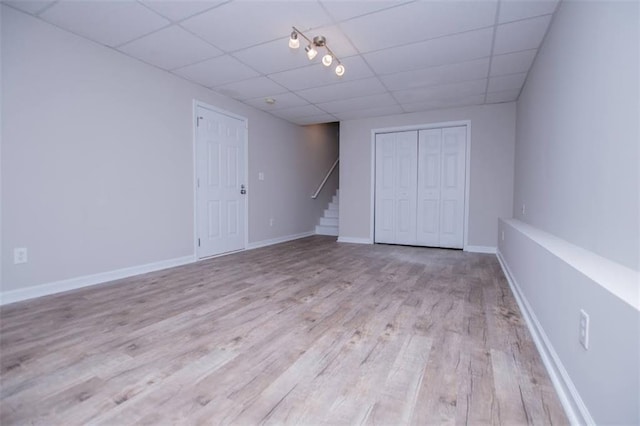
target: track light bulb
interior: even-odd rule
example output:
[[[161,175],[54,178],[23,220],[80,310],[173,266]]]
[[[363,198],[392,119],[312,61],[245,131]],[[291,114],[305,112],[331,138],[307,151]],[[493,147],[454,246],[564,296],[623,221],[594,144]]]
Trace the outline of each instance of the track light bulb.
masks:
[[[309,60],[313,60],[317,55],[318,52],[317,51],[312,45],[308,45],[305,49],[305,51]]]
[[[289,47],[293,49],[295,49],[299,48],[300,44],[298,37],[298,35],[294,30],[291,34],[291,36],[289,42]]]
[[[344,75],[345,71],[345,67],[341,64],[340,64],[336,66],[335,71],[336,75],[341,77],[342,76]]]
[[[327,67],[328,67],[332,64],[333,58],[330,54],[327,54],[323,56],[322,60],[322,64]]]

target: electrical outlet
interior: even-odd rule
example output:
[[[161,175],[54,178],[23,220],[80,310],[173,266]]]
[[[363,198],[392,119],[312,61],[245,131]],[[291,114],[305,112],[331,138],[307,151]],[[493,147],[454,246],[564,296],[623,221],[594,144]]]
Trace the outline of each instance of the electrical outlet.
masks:
[[[526,214],[526,205],[523,203],[522,205],[521,212],[524,217]]]
[[[27,248],[14,248],[14,264],[18,264],[27,263]]]
[[[272,226],[274,225],[274,219],[272,218],[270,218],[270,223],[269,221],[271,227]]]
[[[264,173],[259,171],[258,176],[259,181],[264,181],[265,179]]]
[[[501,240],[504,241],[504,230],[502,230],[501,233]]]
[[[581,309],[580,311],[579,332],[579,341],[586,351],[589,345],[589,315],[585,311]]]

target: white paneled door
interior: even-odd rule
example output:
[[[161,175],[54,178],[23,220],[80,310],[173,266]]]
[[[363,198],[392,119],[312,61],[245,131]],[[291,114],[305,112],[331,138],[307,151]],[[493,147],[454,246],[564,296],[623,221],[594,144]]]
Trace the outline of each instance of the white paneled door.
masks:
[[[463,248],[464,238],[465,185],[466,179],[466,126],[377,134],[375,142],[375,187],[374,242],[452,248]]]
[[[376,173],[375,230],[376,242],[412,245],[416,243],[416,203],[417,135],[415,131],[390,133],[376,135]]]
[[[417,214],[418,220],[418,245],[452,248],[463,248],[464,212],[466,172],[466,126],[448,128],[420,130],[418,146],[419,157],[418,210]]]
[[[198,106],[197,111],[196,136],[196,198],[197,256],[200,258],[245,249],[245,216],[246,212],[245,159],[246,121]]]

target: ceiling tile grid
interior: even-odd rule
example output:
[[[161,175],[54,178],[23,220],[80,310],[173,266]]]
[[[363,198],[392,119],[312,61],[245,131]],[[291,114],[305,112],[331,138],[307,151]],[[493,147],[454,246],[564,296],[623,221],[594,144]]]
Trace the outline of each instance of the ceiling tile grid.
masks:
[[[221,55],[223,52],[190,33],[178,26],[170,26],[145,36],[123,45],[118,48],[122,52],[167,70],[178,68]]]
[[[74,1],[10,0],[3,3],[83,37],[279,117],[301,125],[488,103],[510,102],[517,99],[560,0],[311,0],[305,1],[261,0],[137,0]],[[328,45],[347,70],[343,77],[337,77],[332,67],[324,67],[320,62],[324,50],[310,63],[304,52],[306,41],[301,37],[301,48],[293,50],[287,46],[293,25],[310,38],[325,35]]]

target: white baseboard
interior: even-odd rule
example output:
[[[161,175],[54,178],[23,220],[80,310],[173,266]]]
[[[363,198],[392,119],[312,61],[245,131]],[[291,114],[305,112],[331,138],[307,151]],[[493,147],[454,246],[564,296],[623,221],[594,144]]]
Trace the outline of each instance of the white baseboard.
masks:
[[[344,243],[363,244],[373,244],[373,243],[370,239],[366,238],[362,238],[344,237],[340,236],[337,241],[340,243]]]
[[[256,242],[250,243],[248,244],[246,249],[249,250],[255,249],[294,240],[304,238],[315,235],[315,231],[309,231],[307,232],[284,236]]]
[[[521,290],[499,250],[496,251],[497,257],[510,286],[540,355],[569,420],[572,425],[596,425],[571,379],[530,305]]]
[[[497,248],[492,246],[482,246],[472,245],[468,245],[464,247],[464,251],[476,253],[496,254],[497,250]]]
[[[176,258],[112,271],[68,279],[0,293],[0,305],[3,305],[72,290],[104,283],[115,280],[174,267],[184,265],[195,261],[194,256],[187,256]]]

